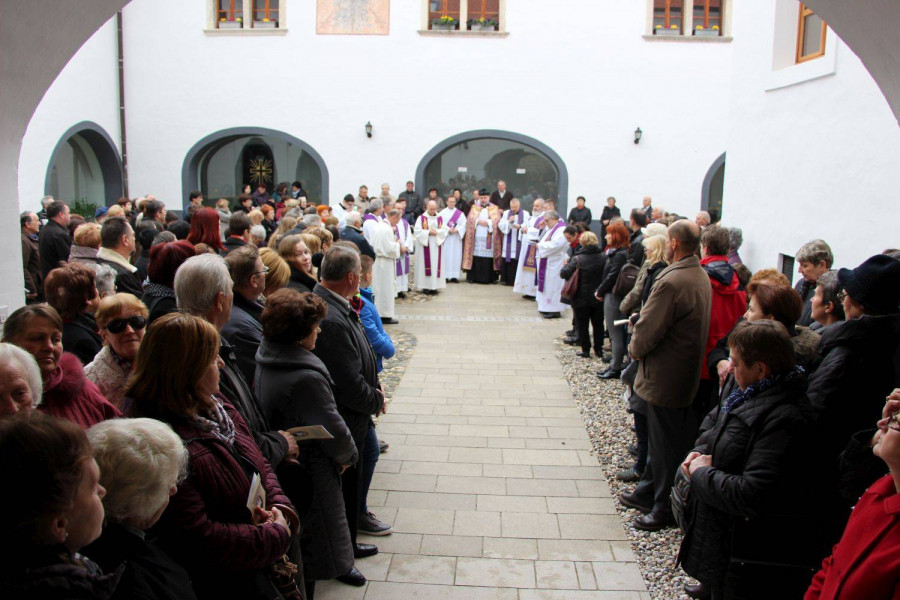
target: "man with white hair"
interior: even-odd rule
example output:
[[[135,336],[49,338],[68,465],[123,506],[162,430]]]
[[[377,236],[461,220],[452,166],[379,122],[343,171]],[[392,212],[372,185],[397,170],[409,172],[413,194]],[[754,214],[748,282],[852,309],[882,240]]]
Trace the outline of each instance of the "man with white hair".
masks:
[[[399,322],[394,317],[396,286],[396,262],[402,255],[401,243],[395,238],[395,229],[400,221],[402,213],[394,208],[387,212],[387,220],[374,224],[370,229],[371,243],[376,255],[372,271],[372,288],[374,295],[374,301],[383,324],[395,324]]]
[[[461,209],[457,207],[457,198],[452,194],[446,199],[447,207],[438,214],[447,225],[448,235],[442,248],[444,275],[447,282],[458,283],[461,271],[463,242],[466,230],[466,217]]]
[[[381,200],[383,205],[393,205],[397,198],[390,193],[390,185],[387,183],[383,183],[381,186],[381,192],[377,199]]]
[[[429,199],[426,212],[417,219],[414,230],[417,252],[415,283],[417,287],[427,294],[436,294],[438,290],[446,287],[442,263],[442,246],[448,235],[448,230],[442,219],[437,213],[437,202]]]
[[[530,299],[535,299],[537,287],[536,279],[537,269],[537,243],[540,238],[544,219],[544,200],[539,197],[534,200],[532,207],[532,215],[525,223],[520,231],[524,238],[522,248],[522,258],[518,261],[513,291]]]
[[[642,209],[646,216],[647,223],[653,222],[652,216],[653,210],[652,204],[652,200],[650,196],[644,196],[642,203]]]
[[[702,229],[703,229],[710,225],[711,221],[711,215],[706,211],[701,211],[696,214],[695,220],[696,224]]]
[[[369,204],[363,219],[363,225],[362,229],[364,237],[371,243],[371,228],[382,220],[382,216],[384,211],[384,204],[382,200],[378,199],[374,199],[369,202]]]
[[[498,224],[501,235],[500,239],[501,243],[500,277],[503,284],[507,286],[513,286],[514,284],[523,241],[523,236],[521,231],[529,217],[528,211],[520,208],[520,200],[513,197],[509,204],[509,209],[504,212]]]
[[[353,243],[359,248],[360,254],[368,256],[374,260],[375,256],[374,250],[362,233],[362,215],[355,210],[348,213],[346,217],[346,226],[340,232],[340,237],[341,241],[348,241]]]
[[[230,319],[233,303],[233,282],[223,258],[214,254],[204,254],[189,258],[177,269],[174,281],[174,289],[178,308],[186,312],[203,318],[221,332]],[[224,337],[220,336],[220,392],[229,399],[245,420],[253,435],[255,441],[271,465],[276,469],[282,462],[298,458],[299,450],[293,436],[283,431],[274,431],[270,429],[258,400],[241,373],[233,347]]]
[[[650,223],[658,223],[665,215],[665,209],[661,207],[657,206],[652,208],[651,214],[651,218]]]
[[[537,245],[537,256],[538,260],[537,275],[537,299],[539,312],[545,318],[559,318],[562,311],[566,311],[566,305],[561,302],[560,294],[564,281],[560,276],[560,272],[565,262],[569,245],[564,235],[565,224],[554,209],[544,213],[544,231]]]

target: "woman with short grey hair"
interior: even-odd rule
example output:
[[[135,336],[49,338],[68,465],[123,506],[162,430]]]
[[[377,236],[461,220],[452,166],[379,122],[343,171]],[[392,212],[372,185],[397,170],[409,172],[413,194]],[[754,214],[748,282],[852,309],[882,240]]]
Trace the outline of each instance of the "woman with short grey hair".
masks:
[[[743,237],[742,230],[737,227],[731,227],[726,229],[728,229],[730,241],[730,248],[727,256],[729,265],[742,264],[742,260],[738,252],[743,242]]]
[[[153,542],[145,532],[156,523],[168,505],[169,499],[186,473],[188,455],[180,437],[165,423],[153,419],[137,418],[108,420],[95,425],[86,432],[100,471],[100,483],[107,491],[103,501],[107,523],[100,537],[84,550],[107,574],[123,569],[116,592],[118,597],[172,599],[196,599],[188,573]]]
[[[19,412],[29,412],[40,404],[42,397],[43,385],[39,368],[33,356],[17,346],[7,343],[0,343],[0,418],[6,417]]]

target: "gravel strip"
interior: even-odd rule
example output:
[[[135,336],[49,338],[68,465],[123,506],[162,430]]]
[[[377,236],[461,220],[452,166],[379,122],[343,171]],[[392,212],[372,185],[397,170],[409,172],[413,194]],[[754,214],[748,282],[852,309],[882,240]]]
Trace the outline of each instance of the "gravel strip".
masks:
[[[561,337],[554,341],[557,358],[561,364],[573,395],[581,411],[592,446],[591,452],[597,459],[607,478],[611,492],[616,499],[616,507],[651,596],[655,600],[690,600],[683,590],[684,583],[693,582],[675,563],[682,537],[681,531],[674,526],[657,532],[643,532],[632,527],[632,521],[642,513],[625,507],[618,502],[619,494],[633,490],[635,483],[624,483],[615,478],[615,472],[629,466],[633,461],[627,450],[628,445],[635,442],[632,415],[627,412],[623,394],[625,387],[619,380],[599,380],[595,374],[607,365],[595,357],[588,359],[578,357],[574,354],[581,347],[564,345]]]

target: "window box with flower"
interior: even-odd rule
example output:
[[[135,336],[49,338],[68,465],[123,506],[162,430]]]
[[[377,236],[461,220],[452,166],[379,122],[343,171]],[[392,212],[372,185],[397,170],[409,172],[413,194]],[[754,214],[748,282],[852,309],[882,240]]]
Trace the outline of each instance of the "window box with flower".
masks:
[[[477,19],[469,19],[467,23],[469,30],[475,32],[482,31],[497,31],[499,24],[497,20],[488,18],[479,18]]]
[[[721,37],[721,32],[719,26],[715,25],[710,28],[705,28],[701,25],[699,25],[694,28],[693,35],[696,37]]]
[[[273,29],[278,27],[278,23],[276,20],[266,19],[261,20],[255,20],[253,23],[253,28],[260,29]]]
[[[233,20],[229,20],[223,17],[219,19],[218,26],[219,29],[241,29],[243,25],[242,20],[240,17]]]
[[[678,25],[673,24],[666,28],[660,25],[656,25],[654,29],[654,34],[658,36],[682,36],[681,31]]]
[[[445,15],[431,21],[431,29],[435,31],[451,31],[456,29],[458,22],[456,19],[450,16]]]

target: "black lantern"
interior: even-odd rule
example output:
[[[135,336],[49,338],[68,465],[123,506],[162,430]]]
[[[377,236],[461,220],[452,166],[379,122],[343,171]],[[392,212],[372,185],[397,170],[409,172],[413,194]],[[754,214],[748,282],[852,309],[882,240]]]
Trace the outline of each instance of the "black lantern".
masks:
[[[642,136],[642,131],[640,127],[637,127],[635,131],[634,132],[634,143],[638,145],[640,141]]]
[[[365,126],[365,131],[368,138],[372,138],[372,133],[373,127],[371,123],[372,122],[367,122]]]

